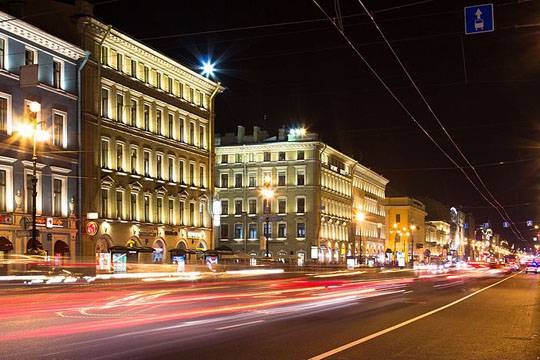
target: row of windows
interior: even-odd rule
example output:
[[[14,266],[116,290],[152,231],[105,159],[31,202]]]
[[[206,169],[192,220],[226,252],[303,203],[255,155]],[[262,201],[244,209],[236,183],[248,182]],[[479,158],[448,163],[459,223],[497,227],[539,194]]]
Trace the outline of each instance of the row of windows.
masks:
[[[221,199],[221,215],[227,215],[231,214],[230,207],[234,203],[233,214],[236,215],[240,215],[244,213],[244,201],[241,199],[236,199],[231,203],[226,199]],[[278,214],[285,214],[289,212],[287,206],[287,198],[277,198],[277,209],[275,209]],[[295,211],[298,214],[304,214],[306,210],[306,201],[305,197],[297,197]],[[257,213],[257,199],[253,198],[247,200],[247,214],[253,215]],[[264,198],[262,206],[261,212],[268,213],[272,213],[272,202],[266,202]]]
[[[328,188],[341,194],[347,196],[351,196],[352,192],[351,184],[349,180],[344,179],[336,175],[329,171],[322,171],[321,183],[322,187]]]
[[[171,139],[197,146],[204,149],[208,149],[207,133],[206,126],[201,124],[197,125],[195,121],[189,121],[186,125],[186,120],[175,112],[162,108],[154,107],[149,103],[143,102],[142,108],[140,105],[141,101],[133,96],[129,96],[126,100],[126,94],[116,93],[116,96],[112,97],[110,89],[102,88],[101,95],[101,116],[151,132],[155,134],[165,136]]]
[[[51,72],[52,70],[52,81],[49,85],[59,89],[62,88],[62,82],[64,75],[64,64],[61,60],[54,59],[52,63]],[[7,65],[8,46],[8,42],[7,38],[0,37],[0,69],[6,69]],[[38,64],[38,54],[37,50],[27,46],[24,51],[24,65],[31,65]]]
[[[297,150],[293,159],[293,152],[286,152],[282,151],[275,153],[270,152],[256,153],[250,152],[252,153],[244,154],[239,153],[233,154],[221,154],[221,163],[224,164],[233,162],[238,163],[262,161],[266,162],[275,161],[305,160],[305,152],[302,150]]]
[[[149,194],[141,194],[134,192],[127,192],[123,190],[118,190],[102,189],[101,194],[101,206],[103,218],[113,218],[121,220],[142,221],[142,222],[175,225],[200,226],[207,226],[206,204],[203,200],[198,203],[192,201],[186,204],[186,201],[170,198],[156,197]],[[111,198],[114,193],[115,199]]]
[[[329,240],[334,240],[347,241],[349,237],[349,227],[345,225],[340,225],[333,223],[322,222],[321,225],[321,238]]]
[[[352,212],[352,208],[350,204],[328,199],[322,199],[322,212],[329,215],[344,218],[351,218]]]
[[[50,135],[47,141],[52,145],[67,148],[67,114],[64,112],[54,108],[50,110],[50,120],[45,120],[42,123],[43,110],[36,113],[30,111],[30,100],[24,100],[24,111],[23,118],[17,121],[23,123],[27,122],[30,123],[37,122],[39,125],[41,130],[47,131]],[[0,93],[0,134],[6,134],[11,135],[13,132],[18,130],[19,123],[13,123],[12,101],[12,97],[10,94]],[[50,128],[46,128],[49,124]],[[28,134],[20,134],[24,135]]]
[[[354,179],[354,186],[364,191],[372,194],[380,198],[384,198],[385,196],[385,192],[384,188],[381,187],[360,179]]]
[[[135,175],[141,175],[150,178],[154,178],[171,182],[207,188],[207,174],[206,167],[203,163],[198,166],[195,162],[182,159],[176,161],[176,157],[155,152],[150,149],[143,149],[142,164],[141,163],[139,146],[133,144],[129,145],[117,141],[113,148],[112,141],[107,138],[102,138],[101,143],[101,167],[107,169],[115,169],[120,172],[129,172]]]
[[[294,185],[299,186],[306,185],[305,173],[305,169],[296,169],[296,176],[294,184],[287,182],[287,171],[278,171],[276,181],[272,184],[272,171],[265,171],[262,173],[263,185],[276,186],[281,186]],[[234,173],[234,183],[229,180],[229,174],[221,172],[219,181],[221,188],[228,188],[232,187],[236,188],[249,187],[257,187],[259,183],[257,173],[248,173],[247,183],[245,182],[243,173]]]
[[[378,203],[377,200],[365,197],[361,199],[360,200],[360,209],[364,212],[373,214],[381,216],[385,216],[385,213],[384,206]]]
[[[230,233],[229,224],[223,222],[220,226],[220,239],[230,239],[231,234],[235,240],[245,239],[244,230],[244,224],[240,223],[235,223],[233,229],[233,234]],[[274,226],[273,223],[263,223],[262,226],[263,236],[270,238],[272,237],[273,227],[276,227],[278,239],[285,239],[288,235],[286,223],[280,222]],[[259,224],[255,223],[247,223],[247,239],[253,240],[258,239],[259,231]],[[306,227],[304,222],[296,222],[296,230],[295,234],[296,238],[302,239],[306,237]]]
[[[101,52],[101,64],[112,67],[122,73],[144,82],[146,84],[182,99],[205,109],[209,109],[209,97],[201,91],[181,82],[169,75],[160,72],[146,64],[128,56],[123,54],[115,49],[111,49],[102,45]]]

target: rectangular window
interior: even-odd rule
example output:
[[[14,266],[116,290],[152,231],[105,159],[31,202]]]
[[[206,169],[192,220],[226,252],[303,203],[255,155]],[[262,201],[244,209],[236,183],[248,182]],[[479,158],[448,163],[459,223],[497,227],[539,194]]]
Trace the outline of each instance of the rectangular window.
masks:
[[[130,113],[130,120],[131,126],[137,126],[137,101],[135,100],[131,100]]]
[[[168,178],[170,182],[174,182],[174,160],[173,158],[169,158],[168,165]]]
[[[249,224],[248,225],[248,233],[249,239],[257,239],[257,224],[255,223],[251,223]]]
[[[242,213],[242,200],[235,200],[235,215],[241,215]]]
[[[256,199],[249,199],[248,204],[248,208],[249,214],[256,214],[257,210],[257,203]]]
[[[242,187],[243,177],[241,173],[237,173],[236,175],[235,173],[235,188],[240,188]]]
[[[167,89],[168,93],[172,94],[173,90],[173,79],[169,77],[167,81],[168,85],[167,84]]]
[[[144,105],[143,112],[143,117],[144,123],[143,121],[144,129],[145,130],[150,131],[150,109],[149,105]]]
[[[121,191],[116,191],[116,218],[119,219],[123,219],[124,216],[123,211],[123,192]]]
[[[286,212],[286,199],[279,199],[278,202],[278,213],[281,214],[285,214]]]
[[[0,38],[0,69],[5,69],[5,63],[6,47],[6,43],[5,39]]]
[[[221,174],[221,188],[228,188],[228,174]]]
[[[168,222],[169,224],[173,224],[174,222],[174,201],[173,199],[169,199],[168,202]]]
[[[121,53],[117,53],[116,58],[116,69],[121,72],[123,72],[123,55]]]
[[[190,121],[189,133],[189,137],[188,142],[193,145],[194,145],[195,137],[195,124],[191,122]]]
[[[400,214],[396,214],[395,217],[396,220],[395,223],[399,224],[401,219],[400,218]]]
[[[189,176],[190,184],[191,186],[195,186],[194,171],[194,164],[190,163],[189,166]]]
[[[270,214],[271,212],[271,202],[267,199],[263,199],[263,212],[266,214]]]
[[[189,206],[189,224],[190,226],[194,226],[195,222],[195,205],[194,203],[190,203]]]
[[[162,179],[162,165],[163,161],[162,160],[163,156],[159,154],[158,154],[156,158],[156,165],[157,169],[156,174],[158,179]]]
[[[149,222],[150,220],[150,197],[147,195],[145,195],[144,198],[144,220],[145,222]]]
[[[62,63],[58,61],[53,60],[53,87],[57,88],[57,89],[61,88],[62,68]]]
[[[297,160],[304,160],[305,156],[305,154],[303,150],[299,150],[298,152],[297,150]]]
[[[229,213],[229,204],[228,200],[221,200],[221,214],[224,215],[228,215]]]
[[[286,159],[286,153],[284,152],[279,152],[278,155],[278,160],[281,161],[285,161]]]
[[[137,61],[132,59],[130,63],[130,75],[133,77],[137,77]]]
[[[178,140],[182,142],[184,142],[185,136],[185,121],[183,118],[179,118],[179,129]]]
[[[161,83],[161,74],[157,72],[155,73],[156,79],[155,83],[157,88],[160,89],[161,89],[162,84]]]
[[[181,225],[185,225],[185,203],[184,201],[180,201],[179,208],[179,213],[180,223]]]
[[[7,174],[5,170],[0,170],[0,211],[5,212],[7,207],[7,178]]]
[[[238,163],[242,163],[243,161],[242,162],[243,157],[242,154],[237,153],[236,155],[235,153],[235,162]]]
[[[63,138],[64,130],[64,125],[65,117],[62,115],[58,113],[53,113],[53,136],[52,141],[54,146],[60,146],[60,147],[64,145],[63,143],[64,137]]]
[[[122,122],[124,122],[124,96],[120,94],[117,94],[116,100],[116,117],[117,121]]]
[[[106,89],[102,89],[101,92],[101,116],[107,118],[109,117],[109,91]]]
[[[305,233],[305,223],[297,223],[297,226],[296,237],[301,238],[305,238],[306,234]]]
[[[155,131],[157,134],[162,135],[162,110],[156,110],[156,131]]]
[[[305,213],[305,198],[297,198],[297,213]]]
[[[146,177],[150,177],[150,152],[144,151],[143,160],[143,168],[144,174]]]
[[[301,170],[297,171],[297,185],[305,185],[305,176],[304,171],[299,171]]]
[[[199,126],[199,147],[203,148],[207,147],[205,145],[205,133],[204,128],[203,126]]]
[[[131,220],[137,220],[137,194],[135,193],[131,193],[130,198],[131,196],[130,203],[130,216]]]
[[[103,46],[101,46],[101,64],[106,65],[108,65],[108,48]]]
[[[221,163],[225,164],[228,163],[228,155],[226,154],[222,154],[221,157]]]
[[[124,146],[121,144],[117,144],[116,149],[116,167],[118,171],[123,171],[124,167],[123,160],[123,154]]]
[[[286,238],[286,224],[284,223],[279,223],[278,226],[278,238]]]
[[[102,216],[103,218],[107,218],[109,217],[108,200],[108,190],[106,189],[102,189],[101,192],[101,204]]]
[[[174,134],[173,135],[174,129],[174,114],[169,113],[168,116],[168,131],[167,133],[168,137],[172,139]]]
[[[199,183],[200,187],[204,188],[206,183],[205,180],[205,168],[202,166],[200,166],[199,171]]]
[[[272,234],[272,223],[270,222],[264,222],[263,225],[264,236],[270,238],[271,238]]]
[[[156,204],[157,222],[158,223],[160,224],[163,223],[163,199],[161,198],[157,198]]]
[[[136,174],[138,169],[137,160],[137,154],[138,150],[136,148],[132,148],[131,151],[130,158],[130,162],[131,172],[134,174]]]
[[[5,97],[0,97],[0,132],[5,133],[7,133],[8,115],[8,99],[4,98]]]
[[[29,49],[25,49],[25,65],[29,65],[36,64],[36,51],[34,50]]]
[[[278,172],[278,186],[285,186],[286,184],[286,174],[283,170],[283,172]]]
[[[249,174],[249,179],[248,177],[249,181],[248,179],[249,185],[247,186],[251,187],[255,187],[257,186],[256,183],[256,175],[254,174]]]
[[[220,238],[223,239],[228,239],[229,235],[229,231],[228,224],[221,224],[220,227]]]
[[[271,161],[271,153],[269,152],[264,152],[263,157],[264,161],[267,162]]]
[[[62,180],[60,179],[54,179],[53,182],[53,216],[59,217],[62,216]]]
[[[185,165],[183,160],[182,159],[179,163],[179,180],[181,184],[185,184],[184,171],[184,167]]]
[[[243,225],[238,223],[236,223],[235,226],[235,239],[243,239]]]
[[[102,139],[101,144],[101,166],[104,168],[109,168],[109,144],[108,140]]]
[[[143,81],[148,84],[149,82],[149,67],[143,65]]]

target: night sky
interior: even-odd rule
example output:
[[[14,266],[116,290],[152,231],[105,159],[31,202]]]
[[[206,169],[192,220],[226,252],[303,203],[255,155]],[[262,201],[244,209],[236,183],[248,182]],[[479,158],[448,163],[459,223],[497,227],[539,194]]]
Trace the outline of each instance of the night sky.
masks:
[[[451,206],[461,206],[475,215],[478,223],[490,220],[495,229],[506,233],[497,214],[418,128],[382,87],[311,0],[266,1],[240,0],[175,2],[163,0],[144,1],[120,0],[101,3],[94,9],[97,17],[194,69],[208,56],[219,63],[217,78],[228,90],[216,100],[216,129],[221,133],[235,131],[237,125],[260,125],[272,131],[283,125],[305,124],[310,130],[320,133],[323,140],[352,156],[389,179],[388,195],[428,196]],[[540,1],[495,1],[495,33],[463,36],[463,7],[475,3],[458,1],[380,1],[368,0],[366,4],[444,125],[499,201],[503,204],[526,238],[530,240],[534,234],[524,226],[527,219],[540,220],[537,203],[540,195],[538,183],[538,143],[540,107]],[[339,12],[347,35],[417,118],[443,147],[450,149],[449,144],[356,0],[317,0],[333,17]]]

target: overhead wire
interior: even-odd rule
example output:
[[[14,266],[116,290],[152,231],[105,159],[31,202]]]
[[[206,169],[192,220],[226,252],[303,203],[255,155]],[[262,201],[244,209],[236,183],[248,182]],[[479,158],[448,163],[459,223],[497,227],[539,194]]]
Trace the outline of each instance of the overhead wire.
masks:
[[[458,163],[454,159],[431,135],[409,110],[401,100],[397,96],[381,76],[373,67],[356,47],[345,33],[339,27],[333,19],[316,0],[312,0],[313,2],[325,16],[334,26],[339,33],[374,76],[381,84],[402,109],[430,140],[445,156],[445,157],[461,171],[465,177],[483,198],[487,202],[498,211],[502,218],[504,218],[501,212],[493,202],[489,200],[470,177],[468,173],[464,171]],[[517,237],[521,240],[524,241],[524,239]]]

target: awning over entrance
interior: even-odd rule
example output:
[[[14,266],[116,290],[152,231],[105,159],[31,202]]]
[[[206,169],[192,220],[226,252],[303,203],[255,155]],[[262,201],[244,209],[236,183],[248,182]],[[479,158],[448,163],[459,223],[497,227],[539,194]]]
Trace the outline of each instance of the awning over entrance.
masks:
[[[5,237],[0,237],[0,251],[6,252],[11,251],[14,249],[12,244],[10,240]]]

